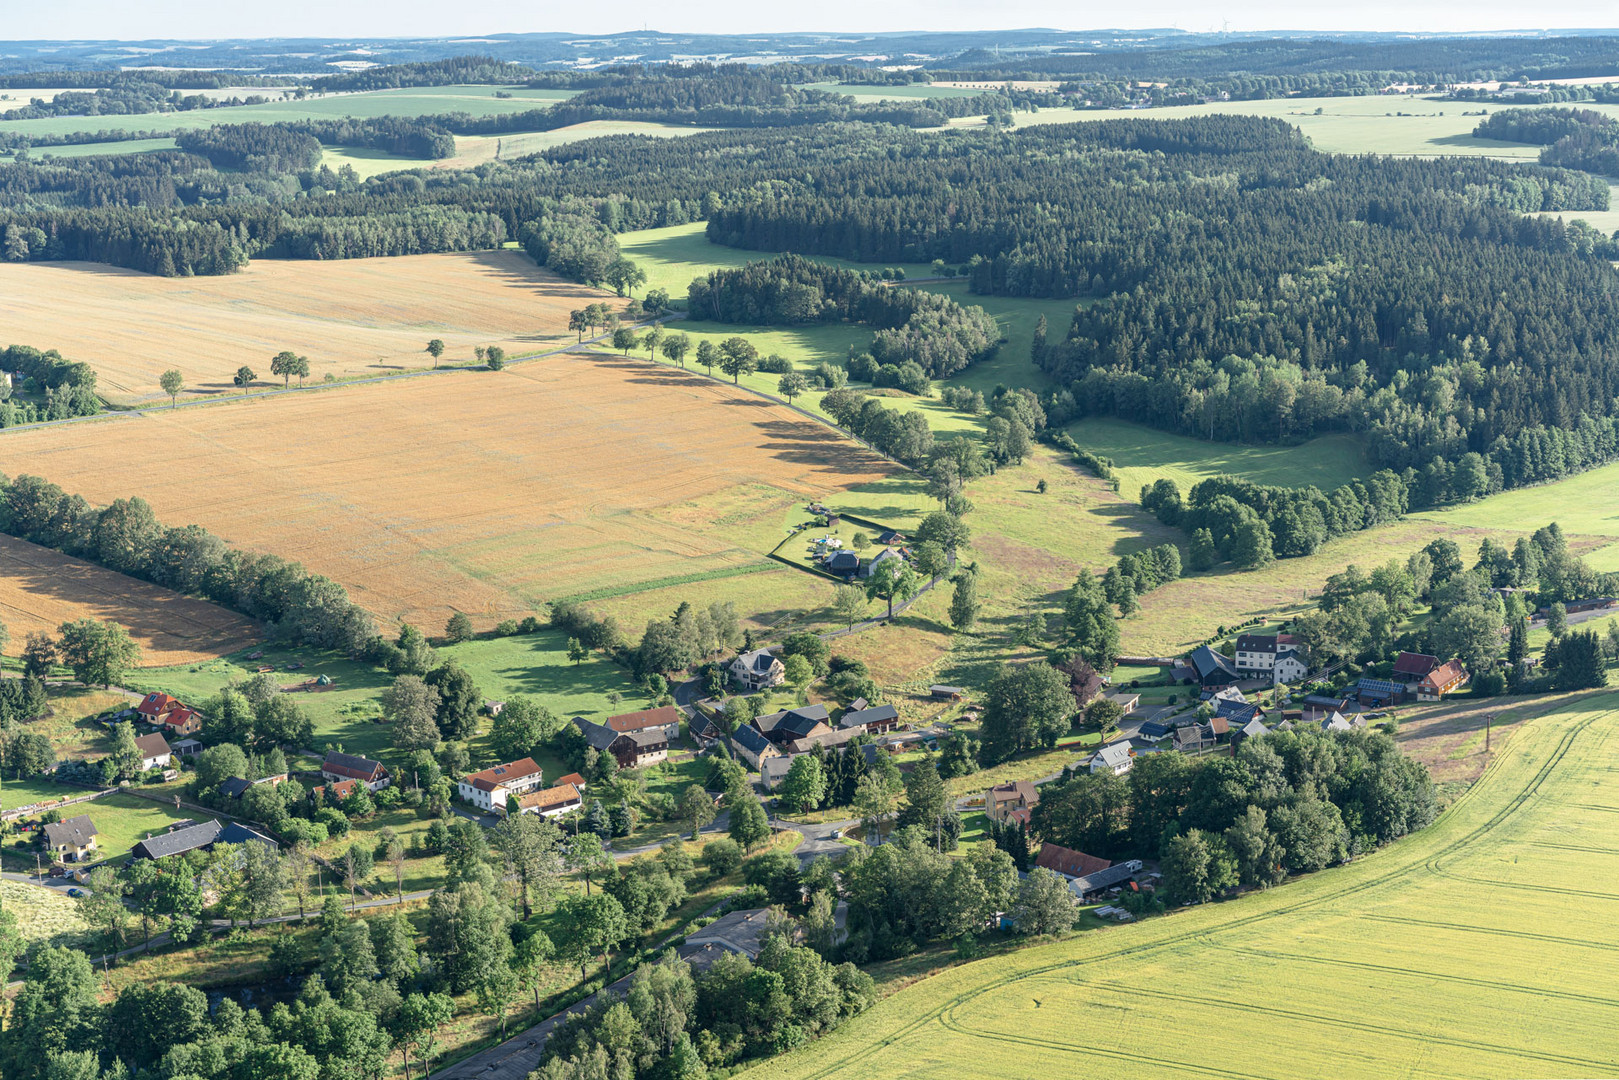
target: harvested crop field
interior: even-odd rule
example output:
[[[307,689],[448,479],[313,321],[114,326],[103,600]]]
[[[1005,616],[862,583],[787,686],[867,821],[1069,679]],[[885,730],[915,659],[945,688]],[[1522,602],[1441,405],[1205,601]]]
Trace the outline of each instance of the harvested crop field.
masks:
[[[966,964],[901,990],[813,1045],[760,1065],[748,1075],[781,1080],[939,1076],[994,1080],[1007,1076],[1258,1077],[1558,1077],[1619,1075],[1619,984],[1612,976],[1612,918],[1619,853],[1612,840],[1612,759],[1619,747],[1619,697],[1609,691],[1524,722],[1498,750],[1484,777],[1428,828],[1375,853],[1263,892]]]
[[[125,627],[140,646],[142,667],[189,663],[239,649],[256,639],[251,623],[225,609],[8,536],[0,535],[0,619],[11,633],[7,652],[19,654],[29,631],[54,631],[61,623],[84,617],[112,620]]]
[[[570,597],[602,599],[689,583],[697,600],[704,580],[745,579],[753,612],[797,599],[805,577],[764,558],[781,537],[788,506],[894,478],[897,468],[825,427],[779,406],[703,377],[635,360],[565,355],[493,372],[482,370],[176,411],[155,409],[138,418],[9,432],[3,436],[8,472],[42,475],[101,506],[120,496],[141,495],[166,524],[202,524],[230,543],[295,559],[341,583],[385,624],[403,616],[437,633],[453,610],[466,611],[480,626],[535,611],[546,601]],[[626,619],[647,614],[620,608]]]
[[[120,405],[165,399],[157,383],[162,371],[177,367],[185,377],[187,397],[235,392],[232,377],[242,364],[252,367],[265,385],[282,383],[270,373],[270,358],[285,349],[309,357],[310,380],[384,374],[432,365],[424,345],[435,336],[446,343],[445,362],[472,360],[475,345],[497,344],[517,355],[568,342],[568,311],[599,301],[616,302],[611,294],[561,280],[516,251],[326,261],[256,261],[236,275],[167,279],[99,264],[71,263],[0,264],[0,321],[8,344],[29,344],[89,363],[98,372],[98,390]]]

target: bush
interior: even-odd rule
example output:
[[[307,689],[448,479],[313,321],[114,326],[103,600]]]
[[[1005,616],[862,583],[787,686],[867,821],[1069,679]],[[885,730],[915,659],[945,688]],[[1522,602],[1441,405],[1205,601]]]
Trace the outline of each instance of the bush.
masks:
[[[723,838],[710,841],[703,851],[702,861],[712,876],[716,878],[723,877],[735,871],[741,864],[743,857],[742,849],[737,842],[728,838]]]
[[[494,629],[494,635],[502,637],[516,636],[519,632],[519,625],[516,620],[507,619],[499,622]]]
[[[786,374],[795,370],[792,362],[776,354],[771,354],[758,361],[758,371],[773,374]]]
[[[537,633],[543,628],[543,625],[537,617],[531,615],[523,618],[518,625],[517,632],[526,635]]]

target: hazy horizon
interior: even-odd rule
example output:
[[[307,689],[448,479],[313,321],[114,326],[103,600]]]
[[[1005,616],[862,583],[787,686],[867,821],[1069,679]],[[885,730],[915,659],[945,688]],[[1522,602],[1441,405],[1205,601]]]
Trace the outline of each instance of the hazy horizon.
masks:
[[[1146,0],[1121,19],[1118,8],[1037,0],[1011,0],[991,8],[961,0],[895,0],[883,6],[836,0],[806,9],[766,10],[734,0],[685,5],[631,0],[582,17],[576,4],[516,3],[511,0],[464,0],[452,7],[428,0],[363,0],[335,5],[328,0],[287,0],[273,8],[176,0],[134,6],[123,0],[83,0],[75,5],[43,5],[10,12],[0,37],[13,41],[215,40],[224,38],[385,37],[469,37],[516,33],[561,32],[586,36],[650,29],[668,33],[762,34],[799,33],[849,34],[1008,30],[1050,28],[1062,31],[1175,29],[1194,32],[1358,33],[1473,34],[1602,29],[1612,26],[1617,12],[1607,0],[1564,0],[1531,13],[1520,4],[1486,0],[1465,4],[1380,0],[1351,6],[1308,9],[1271,0],[1249,0],[1220,7],[1180,0]],[[1540,15],[1540,25],[1525,24],[1530,14]]]

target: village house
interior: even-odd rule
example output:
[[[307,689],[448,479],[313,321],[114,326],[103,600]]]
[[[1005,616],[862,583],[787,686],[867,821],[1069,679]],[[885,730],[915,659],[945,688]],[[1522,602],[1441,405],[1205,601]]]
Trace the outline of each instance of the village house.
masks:
[[[764,760],[770,757],[781,755],[781,751],[752,726],[743,726],[738,728],[731,738],[731,745],[737,756],[755,769],[760,769]]]
[[[818,746],[830,749],[840,748],[867,734],[862,728],[854,727],[815,733],[786,743],[783,748],[787,753],[798,754],[809,752]]]
[[[656,729],[660,730],[668,742],[678,741],[680,734],[680,726],[684,715],[678,707],[670,705],[608,717],[605,725],[621,734]]]
[[[1280,658],[1294,655],[1301,647],[1297,638],[1290,634],[1261,634],[1245,633],[1239,636],[1235,644],[1234,666],[1240,672],[1250,675],[1255,674],[1270,678]]]
[[[532,759],[526,757],[515,761],[501,764],[469,774],[461,779],[458,786],[459,795],[463,801],[487,812],[505,812],[508,798],[520,797],[533,791],[543,785],[543,771]]]
[[[1237,702],[1227,699],[1223,699],[1215,703],[1215,718],[1232,727],[1241,727],[1253,719],[1265,717],[1265,712],[1258,703]]]
[[[828,723],[828,710],[824,704],[815,704],[769,714],[755,718],[750,724],[773,744],[779,746],[812,736],[828,733],[832,730]]]
[[[1090,763],[1090,772],[1095,773],[1110,771],[1116,775],[1122,775],[1128,772],[1133,765],[1132,748],[1126,740],[1105,746],[1094,755]]]
[[[1176,728],[1173,737],[1173,743],[1175,750],[1185,753],[1200,753],[1215,746],[1215,738],[1204,725],[1193,723]]]
[[[1206,688],[1211,688],[1228,686],[1239,681],[1240,675],[1229,660],[1205,644],[1193,650],[1189,655],[1188,660],[1195,674],[1195,679],[1198,684]]]
[[[643,767],[667,759],[669,742],[662,728],[652,727],[640,731],[618,732],[607,726],[595,724],[577,715],[573,721],[584,735],[589,746],[599,752],[611,753],[621,768],[627,769]]]
[[[762,782],[766,790],[774,790],[785,777],[791,767],[792,763],[803,753],[791,752],[786,754],[765,757],[759,767]]]
[[[903,557],[897,551],[885,548],[869,559],[861,563],[858,573],[859,578],[870,578],[878,565],[886,561],[895,560],[902,566],[904,562]]]
[[[172,757],[172,751],[162,734],[155,733],[141,736],[135,738],[135,744],[141,756],[141,768],[143,772],[157,767],[169,765]]]
[[[157,722],[164,730],[164,734],[171,739],[181,738],[199,733],[202,725],[200,714],[188,707],[180,706],[165,713]]]
[[[1234,733],[1232,738],[1235,745],[1249,738],[1262,737],[1270,734],[1270,730],[1257,716],[1248,721],[1245,725]]]
[[[1301,700],[1301,720],[1307,724],[1312,724],[1333,714],[1345,714],[1351,709],[1351,699],[1321,695],[1312,695]]]
[[[136,859],[157,859],[183,854],[195,850],[211,848],[217,844],[238,844],[250,841],[261,843],[278,850],[279,846],[272,838],[256,830],[235,822],[223,826],[215,819],[203,823],[171,828],[168,832],[148,837],[134,845],[131,855]]]
[[[1031,781],[1021,780],[991,787],[985,794],[985,815],[992,821],[1003,823],[1017,810],[1028,811],[1039,803],[1039,795],[1037,787]]]
[[[557,817],[579,809],[582,805],[582,796],[580,790],[572,784],[560,783],[551,787],[533,791],[519,797],[517,801],[520,813],[535,813],[542,817]]]
[[[183,704],[177,699],[165,693],[155,691],[146,695],[135,709],[136,714],[143,722],[153,725],[160,724],[164,715],[176,709],[184,708]]]
[[[1403,704],[1407,695],[1407,687],[1405,683],[1366,677],[1362,677],[1356,685],[1356,698],[1363,707],[1372,708],[1381,708]]]
[[[1044,843],[1035,859],[1035,865],[1058,874],[1069,880],[1086,876],[1106,869],[1113,865],[1111,861],[1051,843]]]
[[[1140,694],[1126,691],[1113,691],[1102,695],[1105,699],[1119,706],[1124,714],[1128,714],[1134,711],[1140,704]]]
[[[573,772],[565,775],[559,778],[554,782],[553,786],[558,787],[565,785],[572,785],[581,793],[585,792],[587,788],[587,784],[583,776],[577,772]]]
[[[756,691],[780,685],[785,680],[785,668],[783,662],[764,649],[741,654],[734,658],[729,666],[730,677],[746,691]]]
[[[1127,860],[1090,874],[1070,879],[1069,884],[1070,891],[1082,902],[1093,899],[1098,895],[1116,887],[1123,886],[1142,870],[1141,860]]]
[[[79,815],[56,823],[46,824],[44,828],[47,849],[53,860],[64,862],[79,862],[94,854],[97,848],[98,830],[88,815]]]
[[[1417,685],[1417,696],[1419,701],[1428,702],[1439,701],[1446,694],[1454,691],[1468,680],[1468,673],[1458,659],[1452,659],[1428,672]]]
[[[334,806],[349,797],[360,788],[360,782],[351,778],[313,787],[308,796],[313,803]]]
[[[374,792],[389,786],[391,780],[387,769],[379,762],[363,757],[328,750],[321,766],[322,778],[328,781],[337,781],[345,779],[354,779],[365,785],[369,791]]]
[[[1431,671],[1441,663],[1436,656],[1402,651],[1397,656],[1393,666],[1392,679],[1408,685],[1417,684]]]
[[[863,698],[857,700],[843,713],[838,722],[839,726],[843,728],[859,727],[867,733],[875,735],[890,731],[899,726],[899,715],[895,706],[888,704],[869,706]]]

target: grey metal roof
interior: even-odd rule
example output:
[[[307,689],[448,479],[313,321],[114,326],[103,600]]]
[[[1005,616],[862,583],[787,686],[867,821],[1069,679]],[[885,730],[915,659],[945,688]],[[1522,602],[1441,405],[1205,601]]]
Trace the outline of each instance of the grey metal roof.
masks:
[[[229,822],[219,833],[216,839],[216,843],[237,844],[253,841],[261,843],[278,850],[280,846],[274,839],[256,830],[237,822]]]
[[[863,726],[872,723],[886,722],[898,719],[897,709],[890,703],[846,711],[838,722],[841,727]]]
[[[1218,673],[1231,676],[1235,681],[1236,673],[1228,660],[1205,644],[1193,650],[1188,657],[1201,678],[1206,678],[1212,674]]]
[[[176,855],[207,846],[215,842],[223,830],[218,820],[211,820],[200,824],[153,836],[134,845],[132,852],[134,857],[155,859]]]
[[[573,722],[583,733],[589,746],[599,751],[608,750],[621,734],[605,726],[593,723],[582,717],[576,716]]]
[[[254,785],[245,779],[237,777],[231,777],[220,783],[220,792],[228,797],[236,798],[240,797]]]
[[[1138,862],[1131,860],[1105,869],[1084,877],[1074,879],[1072,888],[1082,893],[1092,892],[1111,887],[1129,879],[1141,868]]]

